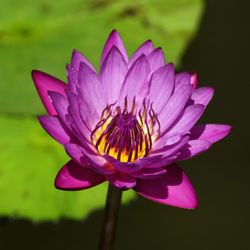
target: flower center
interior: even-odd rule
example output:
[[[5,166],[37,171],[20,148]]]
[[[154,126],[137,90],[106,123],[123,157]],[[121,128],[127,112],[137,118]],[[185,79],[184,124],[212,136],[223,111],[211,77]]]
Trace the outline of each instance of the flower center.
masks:
[[[101,155],[107,154],[122,162],[133,162],[142,157],[147,156],[152,146],[152,142],[159,136],[154,133],[156,122],[158,125],[158,129],[157,134],[159,134],[159,123],[155,114],[151,107],[149,114],[149,123],[147,120],[147,109],[144,101],[143,109],[139,111],[138,115],[135,114],[135,108],[134,101],[131,112],[127,112],[127,104],[125,98],[125,107],[123,111],[121,111],[120,106],[116,107],[113,116],[112,113],[112,105],[109,106],[103,111],[101,119],[96,126],[91,135],[91,139],[93,144]]]

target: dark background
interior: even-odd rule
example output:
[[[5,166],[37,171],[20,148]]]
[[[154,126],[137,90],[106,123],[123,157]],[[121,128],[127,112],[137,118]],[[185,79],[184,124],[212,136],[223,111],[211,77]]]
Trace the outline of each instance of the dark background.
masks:
[[[238,1],[210,0],[206,2],[206,7],[199,31],[196,37],[189,46],[183,58],[182,69],[198,72],[200,79],[200,85],[206,84],[215,87],[216,94],[203,119],[207,121],[232,124],[234,129],[228,138],[217,144],[207,153],[195,159],[180,164],[186,170],[196,187],[200,201],[198,209],[191,211],[162,206],[140,198],[121,208],[117,239],[117,249],[121,250],[136,249],[150,250],[185,249],[200,250],[213,249],[242,250],[249,249],[250,223],[249,215],[250,209],[250,180],[250,167],[247,160],[250,154],[249,145],[249,119],[250,79],[249,61],[250,29],[250,2],[246,0]],[[67,220],[56,223],[48,223],[34,224],[30,221],[2,218],[0,222],[0,249],[63,249],[96,249],[102,218],[102,211],[95,211],[84,223]]]

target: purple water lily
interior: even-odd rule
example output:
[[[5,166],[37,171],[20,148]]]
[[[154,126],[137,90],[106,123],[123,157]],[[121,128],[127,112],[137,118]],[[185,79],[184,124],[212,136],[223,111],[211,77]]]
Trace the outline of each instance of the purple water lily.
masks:
[[[108,180],[113,186],[122,189],[133,189],[139,194],[147,198],[160,203],[173,206],[191,209],[197,207],[197,197],[191,182],[176,162],[191,158],[209,149],[211,145],[228,135],[231,127],[227,125],[209,124],[195,125],[203,113],[214,92],[212,88],[208,87],[197,88],[197,77],[189,73],[175,73],[173,64],[166,64],[162,50],[154,47],[151,41],[147,41],[140,46],[130,58],[118,33],[114,30],[107,40],[101,58],[99,74],[89,61],[77,51],[73,52],[71,64],[67,65],[68,84],[40,71],[33,71],[32,74],[35,85],[48,114],[39,118],[41,125],[53,138],[63,145],[71,160],[63,166],[57,175],[55,181],[56,188],[66,190],[77,190],[89,188]]]

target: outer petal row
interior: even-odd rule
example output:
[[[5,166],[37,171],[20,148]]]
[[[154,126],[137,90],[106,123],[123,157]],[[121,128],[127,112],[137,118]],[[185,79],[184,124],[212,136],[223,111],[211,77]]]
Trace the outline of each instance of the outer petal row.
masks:
[[[79,190],[89,188],[104,182],[107,178],[110,183],[118,188],[125,189],[132,188],[142,196],[156,202],[177,207],[191,209],[195,208],[197,205],[197,197],[194,189],[189,179],[177,165],[171,165],[167,166],[166,170],[162,171],[159,178],[153,179],[148,178],[142,179],[137,179],[131,176],[123,174],[113,174],[105,176],[97,174],[89,169],[81,166],[71,160],[60,170],[55,179],[55,187],[59,189],[68,190]]]

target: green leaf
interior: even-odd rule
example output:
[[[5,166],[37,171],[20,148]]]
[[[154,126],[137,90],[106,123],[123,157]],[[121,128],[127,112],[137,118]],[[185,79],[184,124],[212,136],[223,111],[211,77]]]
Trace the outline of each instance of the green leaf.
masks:
[[[71,52],[74,48],[78,49],[90,59],[97,66],[105,40],[112,29],[115,28],[121,33],[130,54],[135,50],[137,46],[145,40],[150,39],[158,46],[162,46],[166,53],[167,61],[173,61],[178,65],[180,61],[180,56],[197,28],[202,9],[202,0],[168,0],[162,1],[142,0],[131,3],[131,0],[98,0],[86,1],[78,0],[68,1],[64,0],[60,1],[39,0],[35,1],[25,0],[15,0],[11,1],[4,1],[0,10],[0,66],[0,94],[0,113],[10,113],[35,114],[45,112],[36,94],[30,75],[31,70],[35,68],[45,71],[65,80],[65,64],[70,61]]]
[[[0,158],[0,194],[1,200],[0,211],[0,215],[28,218],[35,221],[44,220],[54,220],[62,217],[66,217],[76,219],[81,219],[85,217],[94,209],[100,208],[104,206],[106,197],[107,187],[106,183],[87,190],[71,192],[56,190],[53,185],[54,179],[57,172],[64,163],[68,160],[63,148],[59,145],[43,131],[38,123],[35,119],[24,118],[20,119],[5,117],[0,117],[0,129],[1,133],[0,150],[1,151]],[[127,202],[132,199],[136,194],[132,191],[125,191],[123,198],[123,202]]]

